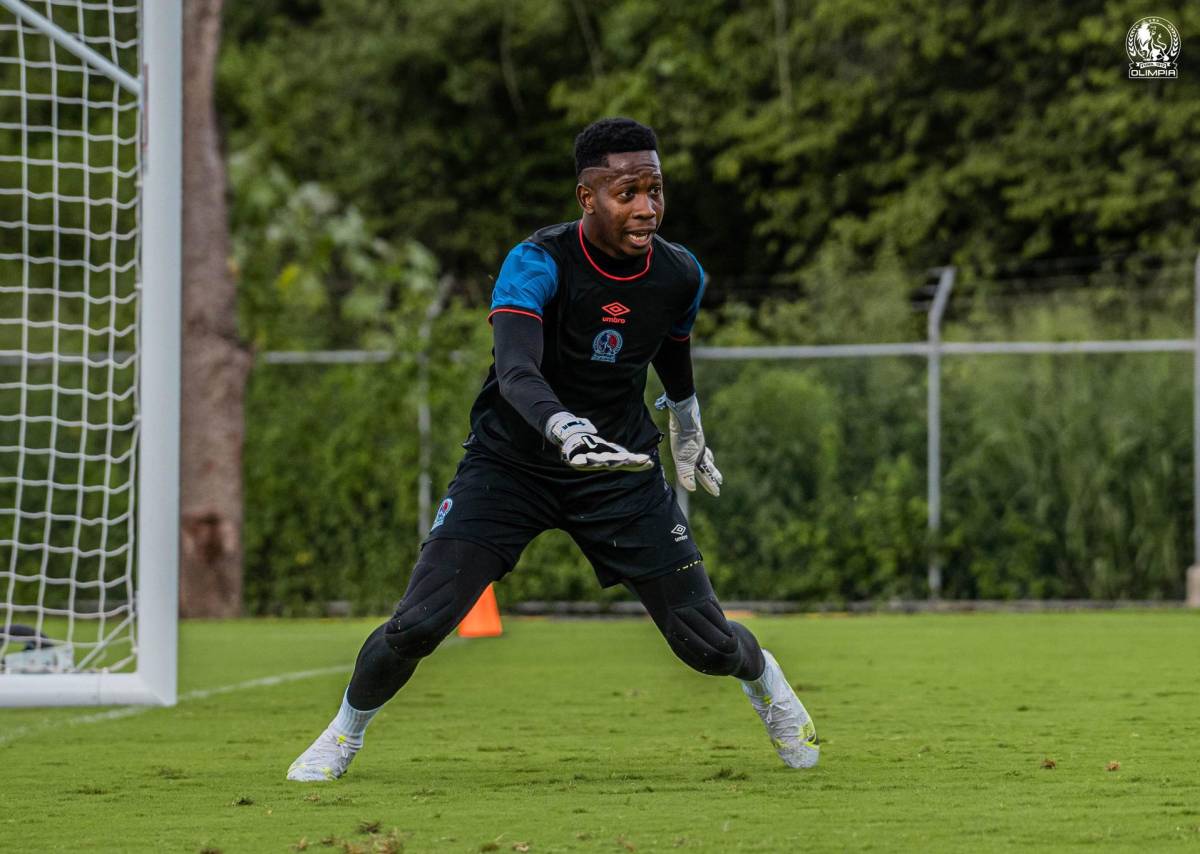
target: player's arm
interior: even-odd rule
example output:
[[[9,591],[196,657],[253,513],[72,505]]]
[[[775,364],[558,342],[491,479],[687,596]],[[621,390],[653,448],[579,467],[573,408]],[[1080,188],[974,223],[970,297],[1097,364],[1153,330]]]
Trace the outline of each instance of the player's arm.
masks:
[[[632,453],[621,446],[601,438],[590,421],[568,412],[541,372],[544,339],[541,313],[553,297],[557,286],[557,271],[553,261],[545,251],[531,244],[521,244],[510,253],[503,266],[493,293],[492,311],[489,316],[493,329],[496,372],[502,397],[533,427],[560,447],[564,462],[576,469],[595,470],[643,470],[654,464],[648,455]]]
[[[569,412],[546,381],[540,370],[544,340],[540,319],[514,312],[497,312],[492,318],[496,369],[501,394],[528,423],[560,447],[563,461],[574,468],[588,470],[645,470],[654,464],[648,455],[632,453],[623,447],[600,437],[592,423]]]
[[[545,436],[547,423],[553,415],[566,410],[540,371],[544,339],[541,319],[510,312],[493,313],[492,320],[496,370],[501,396],[535,429]]]
[[[681,401],[696,394],[694,380],[690,336],[681,339],[668,336],[663,340],[657,353],[652,361],[655,371],[663,385],[667,397],[672,400]]]
[[[652,363],[666,391],[656,402],[657,409],[668,409],[670,440],[678,481],[689,491],[695,491],[697,479],[703,488],[714,496],[719,495],[723,479],[713,460],[712,450],[707,447],[700,419],[700,409],[695,387],[691,354],[690,333],[697,314],[705,283],[703,270],[697,261],[699,281],[694,298],[685,315],[678,320],[662,343]]]

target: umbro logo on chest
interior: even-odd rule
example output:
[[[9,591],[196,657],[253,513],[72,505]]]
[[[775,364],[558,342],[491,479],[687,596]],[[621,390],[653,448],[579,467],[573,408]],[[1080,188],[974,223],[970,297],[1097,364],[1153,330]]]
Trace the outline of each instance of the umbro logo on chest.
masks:
[[[600,307],[605,314],[602,318],[602,322],[614,324],[623,324],[627,321],[622,317],[632,310],[619,302],[615,301]]]

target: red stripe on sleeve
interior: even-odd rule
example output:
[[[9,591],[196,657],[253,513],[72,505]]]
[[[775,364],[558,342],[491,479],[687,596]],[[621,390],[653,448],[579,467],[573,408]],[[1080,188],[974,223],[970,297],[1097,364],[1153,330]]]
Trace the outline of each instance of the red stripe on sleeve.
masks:
[[[490,324],[491,319],[495,314],[503,312],[512,313],[531,317],[543,322],[543,318],[539,315],[535,313],[511,308],[505,308],[498,308],[489,313],[488,318]]]
[[[680,342],[684,342],[690,340],[690,334],[680,337],[673,335],[668,334],[668,338],[674,341]]]

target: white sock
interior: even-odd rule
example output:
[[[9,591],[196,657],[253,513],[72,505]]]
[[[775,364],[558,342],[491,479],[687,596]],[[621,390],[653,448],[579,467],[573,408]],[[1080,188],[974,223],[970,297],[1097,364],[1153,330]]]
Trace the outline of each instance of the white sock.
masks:
[[[344,696],[338,713],[331,723],[329,727],[335,734],[341,735],[353,744],[361,745],[367,726],[381,707],[366,711],[354,709],[349,703],[348,697]]]

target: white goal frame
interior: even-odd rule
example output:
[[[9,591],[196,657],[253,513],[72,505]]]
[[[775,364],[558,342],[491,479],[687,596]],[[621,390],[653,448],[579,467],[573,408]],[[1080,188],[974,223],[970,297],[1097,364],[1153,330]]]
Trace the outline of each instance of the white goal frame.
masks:
[[[142,119],[141,222],[140,341],[137,383],[140,397],[137,484],[136,590],[134,610],[136,622],[136,671],[119,673],[93,672],[62,674],[0,675],[0,706],[47,706],[141,704],[173,705],[177,698],[177,648],[179,532],[179,456],[181,360],[182,124],[182,0],[144,0],[141,4],[142,74],[135,80],[20,0],[0,0],[0,5],[96,70],[109,76],[140,98]]]

